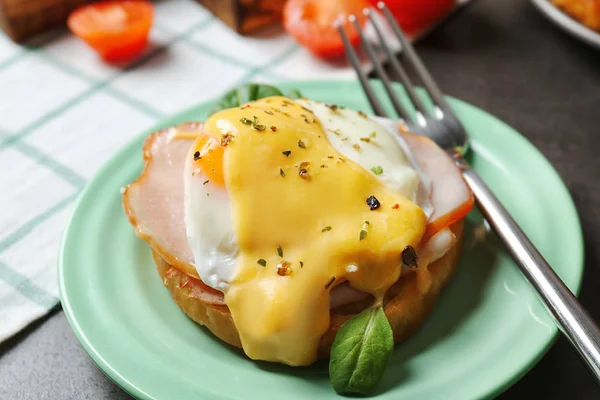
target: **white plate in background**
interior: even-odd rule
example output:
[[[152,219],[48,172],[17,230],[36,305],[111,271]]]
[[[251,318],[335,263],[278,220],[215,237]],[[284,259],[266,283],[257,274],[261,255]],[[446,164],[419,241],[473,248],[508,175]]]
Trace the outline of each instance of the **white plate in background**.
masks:
[[[531,0],[538,10],[550,20],[550,21],[575,37],[599,49],[600,49],[600,33],[596,32],[570,16],[554,5],[548,0]]]

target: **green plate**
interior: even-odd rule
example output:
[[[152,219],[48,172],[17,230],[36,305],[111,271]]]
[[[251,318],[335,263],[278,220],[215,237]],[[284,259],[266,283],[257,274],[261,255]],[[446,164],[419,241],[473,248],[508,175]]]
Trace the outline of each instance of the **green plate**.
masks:
[[[338,397],[330,386],[326,363],[296,369],[247,359],[242,352],[223,343],[187,318],[173,302],[157,274],[148,245],[136,237],[123,212],[119,188],[135,180],[141,170],[144,134],[127,146],[101,169],[82,194],[64,237],[59,264],[59,280],[63,309],[77,337],[97,365],[114,381],[133,396],[144,399],[325,399]],[[531,368],[550,346],[557,333],[557,327],[494,234],[481,241],[474,240],[473,230],[482,228],[482,218],[474,211],[468,218],[468,228],[461,263],[455,276],[440,297],[432,315],[413,338],[396,347],[377,399],[479,399],[497,395]],[[575,207],[563,182],[549,163],[527,140],[501,121],[469,104],[450,98],[450,102],[472,138],[470,161],[573,292],[579,292],[583,271],[582,233]],[[321,82],[290,82],[283,86],[299,88],[306,97],[368,111],[369,107],[357,82]],[[205,103],[162,122],[161,127],[188,120],[203,120],[212,103]]]

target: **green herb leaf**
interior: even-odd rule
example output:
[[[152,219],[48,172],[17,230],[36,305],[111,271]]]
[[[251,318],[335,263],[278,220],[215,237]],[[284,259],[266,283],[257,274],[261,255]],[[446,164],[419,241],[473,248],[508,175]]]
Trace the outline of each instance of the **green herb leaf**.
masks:
[[[362,230],[360,231],[359,240],[362,240],[366,238],[367,236],[367,232],[366,230]]]
[[[322,232],[330,231],[332,228],[331,226],[326,226],[326,227],[322,229]]]
[[[348,394],[352,393],[369,394],[381,380],[388,363],[394,347],[393,332],[382,307],[372,308],[370,307],[344,323],[338,332],[332,345],[329,367],[330,379],[335,390],[341,394]]]
[[[249,102],[272,96],[280,96],[284,95],[290,98],[297,98],[302,97],[299,91],[295,90],[288,91],[284,94],[281,90],[276,87],[270,85],[251,83],[246,83],[227,92],[220,98],[213,108],[210,115],[222,110],[235,107],[238,107]]]
[[[248,125],[252,125],[252,121],[249,119],[245,117],[242,117],[240,120],[243,124]]]
[[[303,149],[306,149],[306,146],[304,142],[302,141],[304,140],[298,140],[298,146]]]
[[[285,150],[287,151],[284,151],[281,153],[287,157],[291,154],[291,151],[289,150]]]
[[[383,172],[383,168],[380,166],[374,166],[376,167],[372,167],[371,170],[375,175],[381,175]]]
[[[277,248],[277,252],[279,256],[279,257],[283,257],[283,251],[281,246],[278,246]]]
[[[265,267],[267,263],[266,260],[262,259],[259,259],[257,262],[257,264],[262,265],[260,266]]]
[[[287,176],[286,175],[282,168],[280,168],[280,175],[283,177]]]
[[[288,91],[284,92],[284,96],[293,99],[297,99],[302,97],[302,95],[299,90],[294,89],[290,89],[292,90],[286,90]]]

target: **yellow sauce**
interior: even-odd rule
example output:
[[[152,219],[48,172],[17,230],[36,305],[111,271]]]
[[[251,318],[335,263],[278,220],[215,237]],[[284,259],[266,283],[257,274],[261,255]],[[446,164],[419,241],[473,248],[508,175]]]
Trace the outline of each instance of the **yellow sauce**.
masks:
[[[224,181],[232,203],[233,221],[239,249],[235,274],[225,295],[225,301],[231,312],[246,354],[253,359],[281,362],[295,366],[309,365],[316,360],[319,341],[328,328],[330,320],[329,297],[332,287],[347,280],[355,288],[380,298],[399,277],[401,270],[401,253],[407,244],[416,247],[425,231],[426,217],[419,207],[381,182],[358,164],[346,159],[331,146],[314,115],[291,100],[281,97],[272,97],[252,103],[248,106],[222,111],[210,117],[205,126],[205,131],[216,137],[227,134],[234,135],[224,150],[223,167]],[[380,207],[371,211],[366,200],[371,194],[379,201]],[[247,124],[256,117],[257,123]]]

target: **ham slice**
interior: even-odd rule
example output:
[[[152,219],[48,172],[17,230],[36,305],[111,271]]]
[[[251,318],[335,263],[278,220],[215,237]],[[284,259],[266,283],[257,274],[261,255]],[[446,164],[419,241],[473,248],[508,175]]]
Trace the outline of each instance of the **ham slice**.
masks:
[[[145,166],[143,172],[137,180],[126,187],[123,196],[123,203],[126,213],[138,236],[150,244],[156,255],[192,279],[181,284],[194,286],[198,298],[210,297],[211,304],[223,304],[223,295],[202,283],[195,268],[193,254],[188,244],[184,219],[184,185],[183,178],[184,162],[193,143],[195,135],[201,133],[203,124],[199,123],[187,123],[153,133],[145,141],[143,150]],[[460,172],[445,152],[427,138],[402,132],[402,138],[411,151],[418,166],[429,179],[431,192],[430,197],[433,211],[428,223],[426,238],[433,238],[424,247],[432,261],[441,257],[454,243],[453,236],[447,227],[461,218],[471,209],[473,202],[472,195],[461,176]],[[370,295],[352,289],[348,284],[344,283],[333,289],[331,299],[331,308],[363,300]]]
[[[202,123],[188,123],[156,132],[149,136],[144,143],[143,152],[145,166],[143,172],[137,180],[126,187],[123,196],[123,203],[126,213],[138,236],[149,243],[154,250],[167,262],[186,274],[198,279],[199,277],[194,265],[194,259],[191,249],[188,244],[184,218],[184,161],[194,140],[190,138],[175,138],[178,131],[193,137],[194,133],[200,133],[202,129]]]
[[[420,169],[430,180],[430,200],[434,211],[429,218],[424,240],[429,238],[462,218],[472,209],[474,200],[473,196],[457,167],[447,153],[427,137],[402,132],[401,137],[408,147]]]

